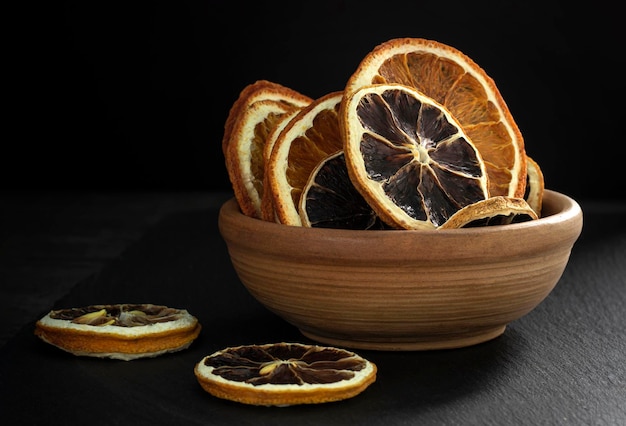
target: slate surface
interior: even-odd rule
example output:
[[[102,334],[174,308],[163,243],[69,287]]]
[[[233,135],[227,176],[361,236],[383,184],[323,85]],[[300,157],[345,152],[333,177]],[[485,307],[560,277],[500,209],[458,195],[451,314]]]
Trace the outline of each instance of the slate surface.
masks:
[[[95,273],[81,280],[49,308],[72,307],[98,303],[145,302],[186,308],[204,324],[202,334],[187,351],[131,362],[75,357],[40,341],[32,334],[36,315],[0,350],[0,414],[11,425],[81,424],[188,425],[358,424],[389,425],[416,424],[479,425],[626,424],[626,209],[623,204],[583,203],[584,231],[574,248],[564,275],[551,294],[534,311],[511,324],[503,335],[487,343],[461,349],[424,352],[400,352],[356,351],[378,365],[378,380],[356,398],[329,404],[285,407],[254,407],[218,399],[204,392],[196,381],[192,368],[202,357],[227,346],[284,341],[309,342],[299,331],[259,305],[238,281],[217,228],[218,203],[210,203],[203,208],[183,208],[166,215]]]

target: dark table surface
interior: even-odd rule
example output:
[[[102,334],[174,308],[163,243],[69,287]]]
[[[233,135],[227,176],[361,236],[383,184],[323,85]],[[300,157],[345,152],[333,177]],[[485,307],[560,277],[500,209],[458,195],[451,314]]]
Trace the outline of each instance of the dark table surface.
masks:
[[[309,342],[299,331],[262,307],[244,290],[233,269],[217,227],[218,209],[230,193],[186,193],[66,194],[4,194],[0,196],[0,295],[4,303],[0,318],[0,417],[5,425],[75,424],[104,425],[124,424],[143,425],[375,424],[384,425],[442,424],[449,425],[625,425],[626,415],[626,202],[580,201],[584,216],[583,232],[574,247],[567,268],[553,292],[532,312],[509,325],[503,335],[491,341],[463,349],[419,352],[356,351],[378,365],[378,380],[361,394],[349,400],[326,404],[285,407],[255,407],[218,399],[202,391],[195,378],[192,367],[204,356],[228,346],[285,341]],[[186,308],[204,324],[200,337],[185,351],[156,358],[126,362],[72,356],[40,341],[33,334],[34,322],[52,308],[123,302],[153,303]]]

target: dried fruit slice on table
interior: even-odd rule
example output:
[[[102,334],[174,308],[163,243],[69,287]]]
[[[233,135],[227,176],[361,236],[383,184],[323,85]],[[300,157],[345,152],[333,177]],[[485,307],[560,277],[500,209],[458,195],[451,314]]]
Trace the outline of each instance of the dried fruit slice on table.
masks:
[[[526,192],[524,198],[539,217],[541,216],[542,204],[545,187],[543,172],[537,162],[527,155],[527,179]]]
[[[196,364],[194,371],[199,383],[205,391],[217,397],[251,405],[282,406],[331,402],[353,397],[364,391],[376,378],[377,368],[375,364],[350,351],[331,347],[293,343],[276,343],[261,345],[250,345],[227,348],[205,357]]]
[[[265,170],[264,147],[266,141],[272,130],[285,114],[309,104],[311,99],[293,90],[278,84],[262,80],[246,87],[231,109],[225,128],[223,147],[227,170],[235,196],[243,213],[252,217],[261,218],[261,202],[264,190],[263,186]]]
[[[412,88],[396,84],[368,85],[356,90],[344,102],[341,119],[344,136],[346,164],[352,182],[382,220],[394,227],[408,229],[431,229],[440,227],[456,212],[466,206],[489,197],[485,166],[478,151],[460,125],[445,107]]]
[[[126,360],[156,356],[185,349],[194,341],[201,331],[201,326],[196,318],[186,310],[151,304],[110,304],[106,305],[91,305],[84,307],[53,310],[36,322],[35,334],[44,341],[59,348],[75,355]]]
[[[339,151],[320,162],[311,174],[301,196],[299,210],[303,226],[310,227],[316,227],[363,230],[388,228],[354,186],[349,177],[343,151]]]
[[[447,220],[439,229],[444,229],[465,228],[483,226],[505,225],[513,223],[518,223],[537,219],[538,217],[536,213],[524,199],[502,196],[495,196],[469,205],[458,211]]]
[[[401,38],[389,40],[379,45],[365,56],[345,87],[346,99],[359,88],[371,84],[397,83],[413,87],[446,107],[458,121],[479,151],[485,163],[489,179],[490,196],[504,195],[514,197],[523,197],[526,180],[526,157],[522,135],[496,85],[486,72],[471,59],[457,49],[435,41],[418,38]]]
[[[274,145],[269,161],[268,170],[272,196],[277,217],[280,223],[293,226],[301,226],[302,224],[298,209],[301,195],[311,173],[320,162],[330,155],[343,149],[343,143],[339,126],[339,108],[342,97],[342,92],[333,92],[317,99],[291,119],[279,136]]]

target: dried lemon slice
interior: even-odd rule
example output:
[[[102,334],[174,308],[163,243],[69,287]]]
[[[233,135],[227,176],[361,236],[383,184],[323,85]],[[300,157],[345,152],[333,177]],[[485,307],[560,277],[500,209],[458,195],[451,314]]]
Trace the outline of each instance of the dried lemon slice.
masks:
[[[276,215],[280,223],[295,226],[301,226],[302,224],[298,209],[303,188],[306,184],[312,171],[326,157],[343,149],[343,142],[339,125],[339,107],[342,97],[342,92],[333,92],[317,99],[291,119],[278,137],[273,147],[268,166],[269,179]]]
[[[363,86],[343,101],[342,125],[347,169],[355,186],[380,217],[392,227],[410,229],[432,229],[441,226],[456,212],[466,206],[489,197],[487,172],[480,154],[460,125],[447,109],[432,99],[407,86],[395,84]]]
[[[496,196],[467,206],[458,211],[443,224],[439,229],[445,229],[464,228],[482,226],[505,225],[513,223],[518,223],[537,219],[538,217],[536,213],[524,199],[501,196]]]
[[[126,360],[156,356],[185,349],[194,341],[201,331],[201,326],[196,318],[186,310],[151,304],[111,304],[109,305],[92,305],[84,307],[53,310],[36,322],[35,335],[50,344],[75,355]]]
[[[353,397],[361,393],[376,380],[377,368],[375,364],[352,352],[338,348],[296,343],[276,343],[261,345],[249,345],[226,348],[203,358],[195,367],[194,372],[199,383],[205,391],[217,397],[251,405],[282,406],[331,402]]]
[[[493,80],[471,59],[455,48],[435,41],[418,38],[401,38],[389,40],[379,45],[365,56],[349,80],[344,90],[346,98],[361,87],[372,84],[397,83],[413,87],[446,107],[456,118],[479,151],[484,160],[489,178],[490,196],[502,195],[516,197],[523,197],[526,180],[526,161],[523,138],[519,129]]]

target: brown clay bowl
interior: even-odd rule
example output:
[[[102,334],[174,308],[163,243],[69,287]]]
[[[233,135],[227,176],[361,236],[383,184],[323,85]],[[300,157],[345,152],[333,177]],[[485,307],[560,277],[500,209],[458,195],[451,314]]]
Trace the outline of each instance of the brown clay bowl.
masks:
[[[546,189],[541,219],[517,224],[449,230],[374,230],[360,231],[295,227],[254,219],[241,214],[235,199],[228,200],[220,210],[219,229],[225,241],[235,270],[244,286],[265,307],[298,328],[302,334],[320,343],[353,348],[380,350],[423,350],[464,347],[490,340],[502,334],[509,323],[527,314],[545,299],[558,282],[568,262],[571,250],[582,229],[583,216],[579,205],[571,197]]]

